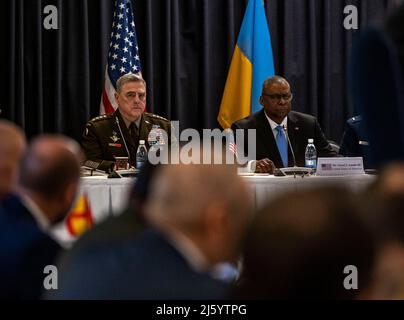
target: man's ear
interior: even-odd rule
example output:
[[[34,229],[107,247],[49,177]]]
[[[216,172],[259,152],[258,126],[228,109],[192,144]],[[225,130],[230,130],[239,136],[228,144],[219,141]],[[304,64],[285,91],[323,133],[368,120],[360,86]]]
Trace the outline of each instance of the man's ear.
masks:
[[[264,106],[263,98],[262,94],[259,99],[259,103],[263,106]]]
[[[115,92],[114,95],[116,102],[118,102],[118,98],[119,96],[117,92]]]

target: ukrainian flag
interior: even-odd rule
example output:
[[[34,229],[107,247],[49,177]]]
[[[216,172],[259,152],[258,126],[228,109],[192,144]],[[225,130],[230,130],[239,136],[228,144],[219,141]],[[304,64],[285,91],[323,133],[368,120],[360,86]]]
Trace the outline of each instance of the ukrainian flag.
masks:
[[[218,118],[219,122],[224,129],[230,128],[232,123],[247,116],[251,113],[259,111],[262,107],[259,103],[259,98],[261,94],[263,81],[270,76],[275,75],[274,66],[274,62],[269,29],[265,13],[263,0],[249,0],[232,60],[223,95]]]

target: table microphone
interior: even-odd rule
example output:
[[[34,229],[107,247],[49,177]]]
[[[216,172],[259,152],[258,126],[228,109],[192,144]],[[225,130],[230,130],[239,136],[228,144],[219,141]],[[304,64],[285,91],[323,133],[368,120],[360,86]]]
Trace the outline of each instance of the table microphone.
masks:
[[[303,176],[310,173],[312,170],[309,168],[301,167],[297,167],[296,162],[295,154],[290,140],[289,137],[286,126],[282,125],[284,131],[290,148],[293,160],[293,167],[282,168],[278,169],[282,172],[283,175],[292,175],[296,178],[296,174],[299,175]]]
[[[127,152],[128,156],[129,166],[131,163],[131,159],[129,151],[127,146],[126,141],[123,134],[119,123],[119,119],[116,117],[115,116],[116,123],[120,132],[120,134],[123,140],[125,148]]]

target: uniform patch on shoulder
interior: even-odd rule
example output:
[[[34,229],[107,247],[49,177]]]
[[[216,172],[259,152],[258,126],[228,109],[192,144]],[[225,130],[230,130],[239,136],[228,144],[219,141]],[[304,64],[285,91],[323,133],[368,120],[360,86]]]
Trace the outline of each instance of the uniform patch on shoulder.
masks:
[[[152,118],[158,119],[166,121],[170,121],[169,120],[165,118],[155,114],[149,113],[145,113],[146,115]]]
[[[109,115],[103,115],[96,117],[89,121],[93,122],[96,122],[109,118]]]

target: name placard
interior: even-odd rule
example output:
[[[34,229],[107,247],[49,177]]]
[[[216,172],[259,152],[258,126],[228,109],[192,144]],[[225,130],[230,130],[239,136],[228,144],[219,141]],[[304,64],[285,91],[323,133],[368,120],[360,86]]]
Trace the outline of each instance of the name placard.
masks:
[[[365,174],[363,163],[363,157],[337,157],[333,158],[318,158],[316,176],[335,176],[360,175]]]

